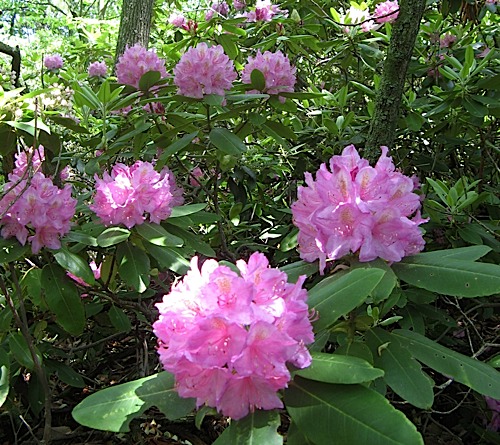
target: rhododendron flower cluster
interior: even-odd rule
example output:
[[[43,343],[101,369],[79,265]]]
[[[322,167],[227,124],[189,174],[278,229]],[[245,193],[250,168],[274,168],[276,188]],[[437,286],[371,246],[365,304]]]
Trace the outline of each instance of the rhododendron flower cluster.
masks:
[[[286,387],[290,379],[287,363],[303,369],[311,364],[311,357],[305,345],[314,340],[307,303],[307,292],[302,287],[305,277],[301,277],[296,284],[289,284],[285,273],[271,267],[262,253],[253,253],[247,262],[239,260],[236,264],[240,274],[214,260],[206,260],[199,271],[197,256],[191,260],[191,268],[183,280],[175,284],[169,294],[164,296],[163,301],[157,304],[160,314],[153,326],[154,332],[159,340],[158,352],[164,368],[175,375],[177,391],[181,397],[196,397],[198,406],[205,404],[215,407],[224,415],[239,419],[255,409],[271,409],[284,407],[276,392]]]
[[[44,65],[47,69],[51,70],[55,70],[60,69],[63,67],[63,61],[62,57],[58,54],[54,54],[52,55],[48,55],[44,57]]]
[[[229,5],[224,1],[217,1],[213,3],[212,4],[210,9],[205,15],[205,20],[208,21],[212,19],[215,13],[217,13],[223,16],[227,16],[229,12]]]
[[[160,59],[154,51],[149,51],[139,44],[137,44],[132,47],[128,47],[122,56],[121,55],[116,66],[116,72],[118,83],[132,86],[138,89],[139,87],[139,81],[144,74],[150,71],[156,71],[160,72],[161,78],[167,77],[167,74],[164,60]]]
[[[89,206],[106,226],[123,224],[129,229],[135,225],[142,224],[147,218],[154,223],[159,223],[169,217],[173,207],[183,203],[182,190],[176,186],[175,178],[168,168],[163,168],[161,172],[155,171],[153,165],[148,162],[138,161],[130,167],[120,163],[115,164],[110,174],[106,171],[101,180],[96,174],[96,192],[93,203]]]
[[[440,48],[449,48],[457,39],[457,37],[455,35],[451,34],[447,34],[440,38],[439,43]]]
[[[296,68],[291,65],[289,59],[279,50],[274,53],[267,51],[262,54],[259,49],[255,57],[249,57],[248,61],[243,70],[242,75],[242,83],[251,84],[251,72],[256,69],[263,73],[265,80],[265,88],[262,92],[273,95],[276,95],[283,92],[293,92],[296,79]],[[257,92],[255,89],[251,92]]]
[[[234,6],[235,10],[239,10],[237,11],[244,9],[246,6],[246,1],[244,0],[234,0],[233,3],[233,8]]]
[[[257,0],[254,10],[243,14],[247,19],[248,22],[267,21],[271,21],[274,16],[281,13],[286,17],[288,15],[286,11],[280,9],[278,5],[274,5],[268,0]]]
[[[184,15],[176,13],[172,13],[169,18],[168,21],[170,24],[176,27],[183,27],[186,23],[186,19]]]
[[[91,63],[88,68],[88,73],[89,77],[102,77],[106,76],[107,72],[107,67],[105,62],[96,61],[92,63]]]
[[[226,90],[230,90],[233,82],[237,77],[233,62],[229,58],[224,52],[223,47],[219,45],[208,47],[206,43],[200,43],[195,47],[191,47],[182,57],[174,69],[174,83],[179,87],[178,94],[195,98],[203,98],[203,94],[215,94],[220,96],[224,96]]]
[[[316,180],[308,171],[305,175],[307,187],[298,187],[298,201],[292,205],[294,223],[299,229],[298,241],[301,258],[307,261],[320,260],[320,272],[324,271],[327,258],[335,260],[351,252],[359,252],[359,260],[365,262],[379,257],[388,261],[399,261],[405,256],[417,253],[423,249],[425,243],[418,225],[427,221],[420,217],[419,209],[421,204],[419,195],[413,192],[418,185],[413,179],[406,176],[396,170],[391,158],[387,156],[388,147],[381,147],[382,153],[375,167],[371,167],[366,159],[361,159],[354,145],[350,145],[343,150],[342,155],[332,157],[329,164],[330,169],[323,163],[316,174]],[[416,213],[413,219],[409,218]]]
[[[381,23],[392,22],[398,17],[399,11],[399,5],[397,0],[394,1],[388,0],[384,2],[377,5],[374,13],[374,17],[377,23]]]
[[[32,252],[36,254],[45,246],[55,250],[61,247],[60,238],[70,231],[70,219],[74,216],[77,200],[71,197],[71,187],[68,183],[62,190],[54,185],[52,180],[39,171],[41,162],[43,158],[43,151],[37,150],[30,160],[34,171],[32,176],[25,173],[28,166],[26,154],[18,155],[15,164],[16,168],[8,176],[9,181],[4,186],[4,194],[0,201],[0,226],[2,226],[1,235],[4,239],[15,236],[22,245],[29,241],[32,247]]]

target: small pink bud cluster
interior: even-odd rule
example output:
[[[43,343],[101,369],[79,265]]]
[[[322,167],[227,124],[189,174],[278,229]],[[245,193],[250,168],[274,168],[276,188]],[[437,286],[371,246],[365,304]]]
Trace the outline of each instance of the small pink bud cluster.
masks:
[[[243,70],[242,75],[242,83],[251,84],[251,72],[256,69],[263,73],[265,80],[265,88],[262,92],[273,95],[277,95],[283,92],[293,92],[296,79],[296,68],[291,65],[289,59],[279,50],[274,53],[267,51],[262,54],[259,49],[255,57],[249,57],[248,61]],[[253,92],[257,92],[255,89]]]
[[[62,57],[58,54],[52,54],[54,55],[49,55],[45,56],[44,61],[44,66],[49,70],[57,70],[62,68],[63,66],[63,61]]]
[[[55,250],[61,247],[60,238],[70,231],[70,219],[74,216],[77,200],[71,197],[71,187],[68,183],[62,190],[54,185],[52,180],[39,171],[41,160],[44,154],[40,154],[32,156],[32,165],[34,169],[32,176],[26,172],[27,164],[27,158],[25,154],[17,157],[15,170],[9,175],[9,180],[4,187],[5,193],[0,202],[0,226],[2,226],[1,235],[4,239],[15,236],[22,245],[29,241],[32,247],[32,251],[35,255],[45,246]],[[34,232],[34,236],[29,234]]]
[[[91,63],[88,68],[88,76],[91,77],[105,77],[107,73],[107,67],[105,62],[96,61],[92,63]]]
[[[247,262],[239,260],[236,264],[240,274],[214,260],[206,260],[199,271],[197,256],[191,260],[191,269],[184,278],[173,286],[171,291],[157,306],[161,315],[152,327],[159,340],[158,352],[164,368],[175,375],[178,393],[182,397],[196,397],[198,406],[205,404],[216,408],[223,414],[238,420],[255,409],[271,409],[284,407],[276,391],[286,388],[291,376],[287,366],[287,362],[301,369],[310,365],[311,357],[305,345],[311,343],[314,338],[307,303],[307,292],[302,287],[305,277],[301,277],[296,284],[287,283],[286,274],[269,266],[267,259],[260,253],[253,253]]]
[[[440,48],[449,48],[457,39],[458,38],[454,35],[449,33],[440,38],[439,43]]]
[[[156,71],[160,72],[161,78],[167,77],[167,74],[164,60],[160,59],[154,51],[149,51],[139,44],[137,44],[132,47],[128,47],[122,56],[121,55],[116,66],[116,71],[118,83],[132,86],[138,89],[139,87],[139,81],[144,74],[150,71]]]
[[[272,20],[276,14],[281,14],[287,17],[287,11],[281,10],[278,5],[273,5],[270,0],[257,0],[255,10],[243,14],[247,19],[248,22],[253,22],[264,21],[268,22]]]
[[[354,145],[350,145],[344,149],[341,156],[333,156],[330,160],[330,171],[324,163],[318,170],[315,181],[310,173],[305,174],[307,187],[298,187],[298,201],[292,205],[294,223],[299,229],[298,241],[301,258],[308,261],[320,260],[320,270],[322,274],[326,266],[326,258],[336,260],[351,252],[359,252],[359,260],[364,262],[373,260],[379,257],[388,261],[399,261],[405,256],[415,254],[422,250],[425,243],[418,226],[427,221],[420,217],[420,197],[412,191],[419,185],[414,180],[396,171],[391,158],[387,156],[388,147],[381,147],[382,153],[375,167],[371,167],[366,159],[361,159]],[[415,213],[414,219],[408,219]]]
[[[216,94],[220,96],[224,96],[226,90],[230,90],[233,82],[237,77],[233,62],[229,58],[224,52],[223,47],[219,45],[208,47],[206,43],[200,43],[195,47],[189,48],[187,52],[183,55],[174,69],[174,83],[179,87],[178,94],[195,98],[203,98],[203,94]]]
[[[148,162],[138,161],[130,167],[120,163],[114,165],[110,174],[106,171],[101,180],[96,174],[96,192],[93,203],[89,206],[106,226],[123,224],[129,229],[135,225],[143,224],[148,215],[150,221],[157,224],[169,217],[173,207],[183,203],[182,190],[176,186],[175,179],[172,173],[166,167],[159,173],[155,171],[153,165]]]

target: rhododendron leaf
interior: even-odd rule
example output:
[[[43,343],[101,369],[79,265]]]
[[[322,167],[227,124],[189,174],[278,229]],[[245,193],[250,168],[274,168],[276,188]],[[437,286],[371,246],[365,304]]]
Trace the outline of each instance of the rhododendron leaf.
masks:
[[[82,232],[72,231],[71,231],[64,236],[67,240],[83,244],[89,246],[95,247],[98,245],[96,237],[87,234]]]
[[[288,282],[295,283],[301,275],[310,276],[317,272],[318,268],[317,263],[313,263],[302,261],[298,261],[281,267],[279,269],[287,274],[288,278]]]
[[[234,38],[227,34],[220,34],[218,37],[219,42],[222,46],[224,49],[225,54],[231,59],[234,60],[236,59],[239,53],[239,50],[233,39]]]
[[[350,384],[367,382],[383,376],[385,372],[381,369],[375,368],[369,363],[361,358],[344,355],[331,354],[319,352],[311,352],[312,360],[312,364],[307,368],[296,371],[295,374],[308,379],[323,382],[339,384]]]
[[[19,364],[30,370],[34,370],[34,362],[27,343],[21,332],[11,332],[8,338],[8,343],[9,349],[11,353]],[[42,361],[42,356],[34,345],[36,355],[37,355],[41,364]]]
[[[81,388],[85,387],[85,382],[80,374],[73,369],[69,366],[63,363],[53,360],[46,360],[45,363],[46,368],[48,369],[50,373],[56,372],[60,380],[65,383],[69,385],[74,387]]]
[[[76,133],[84,134],[88,134],[89,130],[81,125],[77,124],[75,120],[71,118],[62,116],[50,115],[46,117],[53,122],[66,128]]]
[[[20,258],[25,256],[29,248],[28,245],[23,246],[15,239],[6,239],[0,238],[0,263],[7,263],[15,261]]]
[[[203,204],[190,204],[181,206],[177,206],[172,209],[172,211],[171,215],[169,219],[185,216],[193,214],[201,211],[205,209],[207,205],[205,203]]]
[[[373,290],[370,295],[371,295],[374,304],[378,304],[389,297],[397,283],[397,277],[392,269],[388,265],[385,261],[380,259],[376,259],[369,262],[361,263],[357,263],[355,267],[371,268],[384,270],[385,274],[381,280]]]
[[[8,354],[0,347],[0,407],[2,406],[7,398],[10,388],[9,382],[10,370],[10,359]]]
[[[57,323],[61,325],[66,331],[73,335],[81,335],[85,326],[85,314],[83,304],[78,290],[72,280],[68,278],[65,271],[57,265],[54,264],[50,265],[46,265],[42,270],[41,280],[42,286],[45,292],[45,300],[50,310],[55,314]]]
[[[257,99],[268,99],[270,96],[267,94],[237,94],[229,95],[229,93],[226,97],[227,102],[228,101],[239,102],[244,102],[251,101]]]
[[[79,255],[73,253],[65,249],[61,249],[60,251],[54,254],[54,256],[59,265],[76,276],[82,279],[86,283],[91,286],[95,284],[95,278],[93,273],[88,263],[82,259]]]
[[[283,444],[283,436],[277,433],[277,429],[280,425],[280,415],[275,411],[266,411],[258,410],[249,414],[241,420],[232,421],[230,425],[212,445],[264,445],[279,445]]]
[[[166,231],[161,225],[157,224],[147,223],[139,225],[135,227],[139,235],[151,243],[160,246],[181,247],[184,243],[182,239]]]
[[[171,156],[176,154],[189,145],[198,134],[200,132],[196,131],[189,134],[183,136],[166,147],[162,152],[158,160],[163,163]]]
[[[100,247],[108,247],[120,243],[124,241],[129,237],[131,232],[127,229],[116,227],[112,227],[103,231],[97,238],[97,242]]]
[[[167,247],[157,246],[145,241],[144,246],[149,253],[156,259],[161,266],[169,269],[180,274],[185,274],[189,268],[189,262],[177,251],[172,248]]]
[[[264,75],[261,71],[257,69],[253,69],[250,75],[251,83],[251,87],[259,91],[264,91],[266,87],[266,80]]]
[[[151,87],[155,85],[161,78],[161,73],[158,71],[149,71],[144,74],[141,77],[139,81],[139,89],[142,91],[147,91],[151,89]]]
[[[362,268],[356,269],[340,276],[333,275],[323,280],[315,286],[309,292],[308,303],[310,307],[315,309],[319,314],[319,318],[313,325],[316,333],[329,327],[342,316],[354,309],[364,302],[384,276],[385,272],[380,269],[371,269]]]
[[[500,373],[489,365],[449,349],[415,332],[401,329],[397,329],[392,332],[391,336],[395,338],[402,346],[408,349],[415,358],[431,368],[465,385],[482,394],[496,399],[500,399]]]
[[[492,250],[490,247],[483,245],[478,245],[474,246],[470,246],[452,249],[434,251],[430,252],[419,253],[418,256],[419,258],[428,259],[435,259],[444,262],[449,259],[475,261],[482,257],[488,253]]]
[[[285,403],[292,420],[306,437],[318,445],[330,445],[334,439],[335,445],[423,445],[423,440],[413,424],[399,411],[392,407],[387,399],[377,392],[360,385],[338,385],[316,382],[298,377],[293,381],[285,392]]]
[[[124,242],[117,247],[117,258],[119,267],[118,272],[120,276],[125,282],[127,284],[140,293],[146,291],[149,284],[150,260],[147,254],[143,251],[129,242]]]
[[[433,389],[433,382],[427,374],[422,371],[421,366],[412,356],[410,351],[406,348],[402,347],[398,341],[389,333],[379,328],[375,328],[366,333],[367,343],[372,349],[375,360],[375,365],[385,371],[384,381],[392,388],[394,392],[414,406],[424,409],[430,409],[433,403],[434,398]],[[383,344],[388,345],[382,349],[378,349]]]
[[[393,264],[392,268],[401,280],[418,287],[442,294],[460,297],[476,297],[493,295],[500,292],[500,266],[495,264],[475,262],[448,258],[449,257],[440,258],[436,251],[436,255],[429,257],[424,254],[411,256],[398,263]]]
[[[114,305],[113,304],[108,313],[109,318],[113,326],[117,332],[129,332],[131,329],[131,323],[129,318],[124,312],[121,308],[119,308]]]
[[[299,429],[294,422],[291,422],[287,432],[287,445],[315,445],[315,443],[305,436]]]
[[[209,257],[216,257],[216,253],[210,246],[210,245],[202,241],[198,235],[183,229],[183,228],[167,223],[165,226],[169,232],[183,239],[188,247],[193,248],[196,252],[200,253]]]
[[[209,138],[213,145],[223,153],[232,156],[239,157],[246,151],[246,147],[242,140],[237,136],[235,134],[224,128],[215,128],[209,133]]]
[[[247,33],[246,30],[228,23],[226,22],[228,21],[224,20],[221,25],[223,29],[230,33],[244,37],[246,37]]]
[[[116,432],[128,432],[130,421],[140,415],[147,409],[153,406],[158,407],[168,419],[173,420],[184,416],[194,409],[195,404],[193,399],[183,399],[178,396],[174,386],[175,382],[173,376],[166,371],[130,382],[110,387],[93,394],[85,399],[73,409],[72,416],[78,423],[91,428]]]
[[[287,139],[296,140],[297,136],[295,132],[288,126],[286,126],[279,122],[275,121],[267,120],[266,125],[266,126],[270,128],[277,134],[282,137]]]

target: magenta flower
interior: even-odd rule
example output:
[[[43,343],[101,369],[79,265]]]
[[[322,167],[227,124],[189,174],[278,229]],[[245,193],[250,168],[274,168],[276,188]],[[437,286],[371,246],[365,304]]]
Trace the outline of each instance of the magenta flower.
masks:
[[[183,14],[174,13],[172,14],[171,14],[168,20],[168,22],[172,25],[176,27],[183,27],[186,23],[186,19]]]
[[[211,8],[207,12],[205,16],[205,20],[208,21],[212,19],[215,13],[224,16],[224,17],[228,15],[229,11],[229,5],[224,1],[217,1],[213,3],[212,2]]]
[[[176,186],[175,179],[172,173],[166,167],[159,173],[155,171],[153,165],[148,162],[138,161],[130,167],[120,163],[115,164],[110,175],[106,171],[101,180],[96,174],[96,192],[93,202],[89,207],[100,219],[105,226],[123,224],[128,228],[141,224],[149,217],[150,221],[158,224],[169,217],[173,207],[183,203],[182,190]]]
[[[329,170],[325,164],[320,165],[315,181],[310,173],[305,174],[307,187],[299,187],[298,200],[292,206],[294,223],[299,229],[298,241],[301,258],[307,261],[320,260],[320,273],[324,272],[327,258],[334,260],[350,253],[359,253],[359,261],[366,262],[379,257],[388,261],[399,261],[405,256],[417,253],[423,249],[425,243],[418,226],[427,221],[420,217],[419,209],[421,205],[419,196],[413,192],[418,185],[414,180],[396,171],[391,158],[387,157],[388,147],[381,147],[382,153],[375,167],[370,167],[367,160],[360,158],[355,146],[351,145],[345,148],[341,156],[334,156],[330,159]]]
[[[238,11],[243,9],[246,7],[246,3],[245,0],[234,0],[233,3],[233,8],[234,6],[235,10],[239,10]]]
[[[132,47],[128,47],[122,56],[121,55],[116,66],[116,72],[118,83],[123,84],[130,85],[138,89],[139,87],[139,81],[144,74],[150,71],[159,71],[162,79],[168,76],[165,67],[165,61],[159,58],[155,52],[147,50],[139,44],[137,44]]]
[[[63,66],[63,61],[62,57],[58,54],[52,54],[54,55],[49,55],[45,56],[44,61],[44,66],[49,70],[57,70],[62,68]]]
[[[248,22],[267,21],[271,21],[274,17],[276,15],[281,13],[285,18],[288,14],[287,11],[281,10],[278,5],[274,5],[268,0],[257,0],[255,10],[243,14],[247,19]]]
[[[36,254],[45,246],[55,250],[61,247],[60,238],[70,231],[70,219],[74,216],[77,200],[71,197],[71,187],[68,183],[62,190],[54,185],[52,180],[39,171],[41,162],[43,158],[43,152],[39,150],[31,158],[32,172],[27,172],[28,163],[26,155],[18,155],[16,162],[16,167],[13,172],[9,174],[8,181],[4,187],[5,194],[0,200],[0,215],[4,215],[0,221],[1,231],[1,237],[8,238],[15,236],[22,245],[29,241],[32,247],[32,252]]]
[[[381,3],[376,6],[374,14],[374,18],[376,19],[377,23],[381,23],[392,22],[398,17],[399,11],[399,5],[397,0],[393,1],[388,0],[382,3]]]
[[[102,77],[106,76],[107,72],[107,67],[105,62],[102,62],[96,61],[92,63],[91,63],[88,68],[88,76],[91,77]]]
[[[215,94],[220,96],[224,96],[226,90],[230,90],[232,86],[232,82],[237,78],[237,74],[234,68],[234,64],[224,52],[223,47],[219,45],[208,47],[206,43],[200,43],[195,48],[191,47],[182,57],[174,69],[174,83],[179,87],[178,94],[195,98],[203,98],[203,94]]]
[[[285,273],[271,267],[262,253],[253,253],[247,262],[240,260],[236,263],[239,273],[211,259],[204,262],[200,271],[197,256],[191,260],[191,268],[182,280],[176,283],[169,294],[164,296],[162,302],[157,304],[160,313],[159,318],[153,325],[154,332],[159,340],[158,352],[164,368],[175,375],[177,389],[181,397],[195,397],[199,406],[205,404],[216,408],[225,415],[239,420],[255,409],[271,409],[284,407],[277,393],[286,387],[291,377],[287,363],[303,369],[311,364],[311,357],[305,345],[314,340],[307,303],[307,291],[301,287],[306,277],[301,277],[296,284],[287,283],[287,277]]]
[[[242,83],[251,84],[251,72],[256,69],[263,73],[265,80],[265,88],[262,92],[273,95],[278,95],[283,92],[293,92],[296,79],[296,68],[290,65],[289,59],[280,51],[274,53],[267,51],[262,54],[259,49],[255,58],[249,56],[248,61],[243,70],[242,75]],[[251,92],[257,92],[255,89]],[[283,102],[285,98],[281,98]]]

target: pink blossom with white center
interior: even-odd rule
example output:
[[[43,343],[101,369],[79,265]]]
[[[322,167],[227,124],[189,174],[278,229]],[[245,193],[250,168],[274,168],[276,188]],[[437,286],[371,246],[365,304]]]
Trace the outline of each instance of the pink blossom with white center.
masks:
[[[154,332],[158,339],[158,352],[164,368],[175,375],[179,396],[196,398],[198,406],[205,404],[214,407],[224,415],[239,419],[256,409],[271,409],[284,407],[277,391],[286,388],[291,377],[287,363],[303,369],[311,364],[311,357],[305,346],[314,340],[307,302],[307,291],[301,287],[306,277],[300,277],[296,284],[289,284],[285,273],[271,267],[262,253],[253,253],[247,262],[240,260],[236,263],[239,273],[211,259],[204,261],[200,271],[197,256],[191,260],[191,268],[182,280],[174,284],[169,294],[164,296],[162,302],[156,305],[160,313],[159,318],[153,325]]]
[[[455,35],[451,34],[447,34],[440,38],[439,43],[440,48],[447,48],[451,46],[457,39],[457,38]]]
[[[60,238],[70,231],[70,219],[74,216],[77,200],[71,197],[71,187],[68,183],[62,190],[55,186],[50,178],[46,178],[41,172],[35,172],[32,177],[22,179],[17,173],[23,172],[19,165],[17,171],[9,174],[9,180],[4,187],[5,193],[0,200],[0,215],[4,215],[0,221],[2,238],[9,238],[15,236],[23,246],[27,241],[31,243],[33,253],[38,253],[42,247],[48,247],[52,249],[57,249],[61,248]]]
[[[116,67],[116,72],[118,83],[132,86],[139,90],[139,81],[144,74],[151,71],[156,71],[160,72],[161,78],[167,77],[167,74],[164,60],[160,59],[154,51],[149,51],[139,44],[137,44],[132,47],[128,47],[120,57]]]
[[[129,229],[135,225],[141,224],[148,218],[153,223],[159,223],[169,217],[173,207],[183,203],[182,190],[176,186],[175,178],[168,168],[163,168],[161,172],[155,171],[153,165],[148,162],[138,161],[130,167],[120,163],[115,164],[110,174],[106,171],[101,180],[96,174],[96,192],[93,202],[89,207],[100,219],[105,226],[123,224]]]
[[[57,70],[62,68],[64,63],[62,57],[58,54],[51,54],[53,55],[48,55],[44,57],[44,66],[49,70]]]
[[[265,88],[261,92],[273,95],[278,95],[283,92],[293,92],[296,81],[296,68],[290,64],[289,59],[279,50],[274,53],[267,51],[262,54],[259,49],[255,57],[249,57],[248,61],[243,70],[242,75],[242,83],[251,84],[251,72],[256,69],[263,73],[265,81]],[[258,92],[256,89],[250,92]],[[284,102],[285,98],[279,98]]]
[[[396,170],[391,158],[387,156],[388,147],[381,147],[382,153],[375,167],[371,167],[366,160],[361,158],[354,146],[350,145],[343,150],[342,155],[332,157],[328,167],[323,163],[316,174],[316,180],[309,172],[305,174],[307,186],[298,188],[298,200],[292,206],[294,224],[299,228],[298,241],[301,258],[307,261],[320,260],[320,273],[324,271],[327,259],[336,260],[349,253],[359,253],[359,260],[364,262],[373,260],[378,257],[392,262],[399,261],[405,256],[417,253],[423,249],[425,243],[418,226],[428,220],[421,219],[419,211],[421,205],[420,198],[414,191],[418,186],[414,178],[405,176]]]
[[[388,0],[382,3],[381,3],[376,6],[375,11],[373,15],[377,22],[377,23],[381,23],[392,22],[398,17],[399,11],[399,5],[397,0],[393,1]]]
[[[105,62],[100,61],[96,61],[92,63],[91,63],[88,68],[88,76],[91,77],[105,77],[107,73],[107,67]]]
[[[270,0],[257,0],[254,10],[243,14],[247,19],[248,22],[267,21],[271,21],[275,15],[280,14],[286,17],[288,16],[288,12],[280,9],[278,5],[273,5]]]
[[[224,52],[223,47],[219,45],[209,47],[206,43],[202,42],[194,48],[192,47],[183,55],[174,69],[174,83],[179,87],[178,94],[195,98],[203,98],[203,95],[210,94],[215,94],[220,96],[224,96],[226,91],[231,89],[232,83],[237,77],[233,62],[229,58]]]
[[[172,25],[176,27],[183,27],[186,23],[186,19],[183,14],[174,13],[172,14],[171,14],[168,20],[168,22]]]

